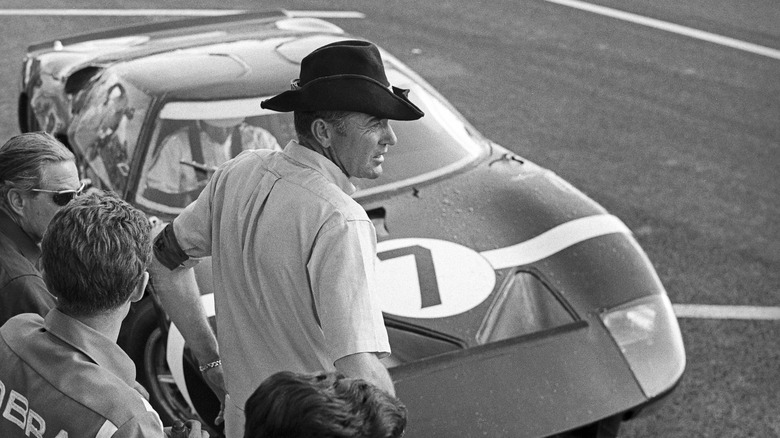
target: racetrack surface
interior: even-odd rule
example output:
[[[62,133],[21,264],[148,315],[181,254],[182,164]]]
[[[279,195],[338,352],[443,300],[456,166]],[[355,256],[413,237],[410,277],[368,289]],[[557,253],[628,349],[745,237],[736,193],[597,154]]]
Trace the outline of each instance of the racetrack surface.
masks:
[[[780,60],[731,47],[543,0],[450,1],[424,2],[401,0],[381,2],[315,0],[287,2],[222,1],[219,8],[253,10],[277,7],[300,10],[349,10],[363,12],[367,18],[332,20],[348,31],[375,41],[394,53],[442,92],[481,132],[500,144],[564,177],[622,219],[633,231],[655,265],[673,303],[780,307],[780,183],[775,173],[780,161]],[[706,437],[780,436],[780,320],[680,319],[689,363],[679,388],[657,412],[625,424],[621,436]],[[640,2],[636,0],[599,0],[600,5],[773,49],[780,50],[780,7],[775,0],[758,0],[747,3],[709,0]],[[3,92],[0,96],[0,140],[16,133],[16,97],[22,56],[28,43],[130,23],[165,19],[169,17],[0,16]],[[214,9],[213,1],[168,1],[163,7],[152,1],[75,1],[68,2],[68,8],[163,8]],[[57,8],[53,1],[5,0],[0,8]]]

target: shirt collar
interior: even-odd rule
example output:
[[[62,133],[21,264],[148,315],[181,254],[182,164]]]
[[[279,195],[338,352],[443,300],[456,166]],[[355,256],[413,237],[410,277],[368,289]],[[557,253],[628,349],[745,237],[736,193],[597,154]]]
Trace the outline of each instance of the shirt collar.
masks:
[[[39,259],[41,253],[40,248],[18,224],[4,211],[0,208],[0,229],[16,246],[21,254],[34,265],[38,266]]]
[[[67,343],[87,356],[98,365],[119,377],[130,386],[134,385],[136,372],[134,363],[117,344],[99,332],[74,318],[63,313],[56,308],[49,311],[45,318],[44,326],[50,333]]]
[[[356,187],[352,184],[347,176],[343,173],[339,167],[326,157],[316,152],[301,145],[296,140],[291,140],[282,151],[289,157],[300,163],[317,171],[339,187],[348,195],[352,195],[356,191]]]

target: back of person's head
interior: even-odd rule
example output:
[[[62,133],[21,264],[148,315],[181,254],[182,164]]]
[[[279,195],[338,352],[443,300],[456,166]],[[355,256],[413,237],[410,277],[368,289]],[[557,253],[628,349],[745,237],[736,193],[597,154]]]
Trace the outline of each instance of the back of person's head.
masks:
[[[41,186],[42,169],[48,164],[75,160],[73,153],[67,149],[64,145],[48,133],[42,132],[34,132],[16,135],[10,138],[4,145],[0,146],[0,207],[6,208],[8,190],[12,188],[23,190],[29,190]]]
[[[406,407],[396,398],[375,386],[361,379],[347,378],[337,373],[301,374],[284,371],[275,374],[264,380],[247,401],[245,405],[246,424],[244,438],[396,438],[402,436],[406,425]]]
[[[74,199],[54,216],[43,238],[41,261],[44,273],[44,279],[51,293],[58,297],[58,308],[71,315],[88,316],[115,309],[127,301],[141,281],[151,260],[152,250],[149,221],[143,213],[111,193],[94,193]]]

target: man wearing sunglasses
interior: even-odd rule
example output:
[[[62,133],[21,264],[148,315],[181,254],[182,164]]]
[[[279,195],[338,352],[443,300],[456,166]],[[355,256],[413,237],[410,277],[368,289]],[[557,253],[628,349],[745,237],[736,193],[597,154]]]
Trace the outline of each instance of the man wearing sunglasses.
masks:
[[[22,134],[12,137],[0,149],[0,326],[11,317],[21,313],[37,313],[43,316],[55,305],[55,299],[48,293],[39,269],[40,245],[44,232],[55,213],[81,192],[84,186],[80,183],[74,156],[69,150],[51,135],[39,132]]]

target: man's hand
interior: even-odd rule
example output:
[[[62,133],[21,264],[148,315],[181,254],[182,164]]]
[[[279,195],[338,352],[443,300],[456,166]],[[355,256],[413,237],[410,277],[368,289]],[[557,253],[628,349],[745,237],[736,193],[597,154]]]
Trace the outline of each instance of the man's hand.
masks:
[[[224,378],[223,369],[221,365],[216,367],[207,369],[202,373],[205,381],[218,398],[221,405],[220,411],[214,422],[217,425],[223,423],[224,419],[225,397],[227,393]]]
[[[168,438],[209,438],[210,436],[208,432],[201,430],[201,423],[196,420],[190,420],[183,422],[177,420],[173,427],[168,427],[164,429],[165,437]]]
[[[335,361],[334,365],[338,371],[348,377],[356,378],[360,378],[369,382],[384,390],[391,395],[395,396],[395,389],[391,378],[387,370],[376,355],[375,353],[366,352],[364,353],[358,353],[343,357]]]

